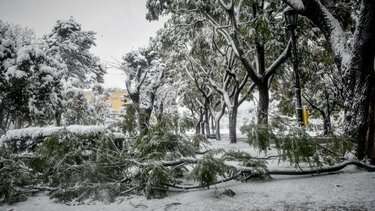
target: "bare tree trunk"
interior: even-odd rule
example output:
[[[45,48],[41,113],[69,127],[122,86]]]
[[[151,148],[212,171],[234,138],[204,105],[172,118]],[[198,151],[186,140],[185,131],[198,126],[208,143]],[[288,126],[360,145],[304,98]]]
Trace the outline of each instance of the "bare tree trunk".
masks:
[[[0,136],[4,133],[6,132],[4,121],[4,112],[2,106],[0,106]]]
[[[237,143],[236,128],[237,119],[238,105],[233,105],[231,109],[230,107],[229,114],[229,135],[230,143]]]
[[[371,81],[374,77],[375,37],[375,2],[370,0],[362,0],[361,10],[359,18],[353,46],[352,55],[346,80],[346,91],[349,92],[345,103],[346,107],[347,121],[348,125],[347,132],[357,143],[356,155],[361,161],[366,155],[366,149],[369,143],[374,141],[367,138],[373,136],[374,130],[370,127],[368,119],[370,111],[370,104],[375,98],[374,94],[372,90],[375,84]]]
[[[147,133],[148,131],[149,126],[150,122],[151,112],[152,114],[152,108],[140,108],[139,113],[139,128],[140,134],[141,136]]]
[[[200,134],[201,132],[201,127],[200,129],[201,123],[202,122],[198,122],[196,125],[195,130],[195,134]]]
[[[209,118],[210,120],[209,116],[209,112],[208,105],[206,105],[205,110],[205,117],[204,122],[205,126],[206,136],[208,138],[210,138],[210,127]]]
[[[215,136],[216,140],[221,140],[220,126],[220,122],[225,112],[225,106],[226,108],[225,104],[223,104],[220,111],[215,118]]]
[[[204,134],[204,130],[202,128],[204,127],[203,120],[204,120],[203,117],[204,119],[203,115],[204,115],[201,107],[199,110],[199,118],[195,128],[196,132],[196,134]]]
[[[367,156],[370,160],[370,163],[374,165],[375,165],[375,100],[372,100],[370,107],[368,120],[369,124],[368,122],[369,127],[367,135]],[[375,97],[375,75],[374,73],[371,82],[372,80],[372,96]]]
[[[215,128],[215,136],[216,140],[221,140],[220,125],[220,119],[216,119]]]
[[[259,96],[259,101],[257,115],[258,123],[259,125],[268,126],[268,116],[269,98],[268,88],[267,84],[263,84],[260,86],[258,86]]]
[[[331,121],[330,114],[325,112],[321,113],[323,118],[324,134],[325,135],[327,135],[331,133]]]
[[[202,108],[201,107],[200,114],[200,126],[199,126],[201,130],[201,132],[200,133],[204,135],[206,134],[205,130],[204,129],[204,113]]]

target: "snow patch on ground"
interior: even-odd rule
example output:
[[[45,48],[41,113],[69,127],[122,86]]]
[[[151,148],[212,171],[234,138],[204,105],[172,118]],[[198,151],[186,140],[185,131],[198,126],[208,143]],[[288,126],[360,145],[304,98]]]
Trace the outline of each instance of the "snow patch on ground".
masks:
[[[325,209],[332,210],[372,210],[375,206],[375,174],[358,170],[354,167],[348,167],[344,171],[334,174],[315,176],[281,176],[275,177],[271,180],[259,181],[251,181],[244,183],[233,181],[223,184],[213,186],[209,189],[184,192],[170,192],[166,198],[149,200],[142,196],[133,196],[120,198],[115,203],[109,204],[105,204],[98,202],[93,202],[88,204],[72,206],[61,204],[57,204],[50,200],[46,194],[41,194],[30,198],[26,201],[12,205],[7,205],[0,209],[1,211],[10,210],[19,211],[23,210],[32,211],[55,210],[134,210],[203,210],[221,211],[234,210],[321,210]],[[233,197],[222,194],[226,189],[231,189],[237,194]]]

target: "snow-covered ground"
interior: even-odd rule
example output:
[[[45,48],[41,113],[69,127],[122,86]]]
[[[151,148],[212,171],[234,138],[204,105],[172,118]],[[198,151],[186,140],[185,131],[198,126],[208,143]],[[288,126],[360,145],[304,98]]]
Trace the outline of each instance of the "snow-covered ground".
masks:
[[[119,198],[115,203],[109,204],[105,204],[98,202],[87,202],[86,204],[74,205],[57,204],[50,200],[46,194],[41,194],[31,197],[26,201],[11,205],[0,207],[0,211],[4,211],[11,210],[16,211],[20,210],[31,211],[54,210],[149,210],[212,210],[216,211],[221,210],[225,211],[230,210],[375,210],[375,174],[360,170],[353,166],[349,166],[342,171],[333,174],[329,174],[312,176],[275,176],[271,179],[262,181],[256,180],[252,180],[245,183],[237,181],[232,181],[214,186],[209,189],[189,191],[187,192],[169,192],[167,198],[147,200],[144,196],[134,196]],[[246,149],[253,154],[258,152],[250,148],[241,138],[238,144],[234,145],[229,144],[228,140],[217,141],[212,140],[214,148],[237,149]],[[282,168],[286,165],[277,166],[277,161],[269,162],[269,168]],[[226,189],[230,189],[236,193],[233,197],[223,194]]]

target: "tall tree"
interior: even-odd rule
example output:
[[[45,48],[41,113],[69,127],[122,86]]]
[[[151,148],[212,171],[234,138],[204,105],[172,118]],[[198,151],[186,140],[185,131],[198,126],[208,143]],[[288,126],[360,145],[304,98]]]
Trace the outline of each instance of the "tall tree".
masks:
[[[334,1],[306,0],[284,0],[287,4],[300,14],[312,21],[321,31],[324,35],[332,50],[337,68],[342,71],[344,75],[343,79],[345,98],[345,110],[346,132],[357,144],[356,154],[360,160],[367,156],[375,164],[375,130],[374,121],[375,117],[374,110],[374,92],[375,86],[374,82],[375,35],[375,2],[370,0],[363,0],[359,2],[349,2],[349,7],[355,7],[360,4],[360,9],[357,16],[357,22],[352,39],[352,43],[349,45],[348,37],[339,20],[343,21],[335,17],[333,12],[342,11],[347,8],[343,6],[332,10],[326,7]]]
[[[41,42],[36,42],[34,32],[26,28],[24,29],[18,26],[11,25],[0,22],[0,78],[0,127],[3,132],[11,128],[18,128],[28,126],[42,126],[51,123],[51,119],[55,115],[58,102],[58,96],[62,71],[61,64],[45,53],[45,43]]]
[[[82,30],[82,26],[71,17],[69,20],[58,20],[53,28],[51,33],[44,38],[48,45],[47,54],[52,56],[58,61],[63,64],[64,70],[61,82],[62,86],[60,110],[56,117],[56,125],[64,124],[66,125],[73,124],[87,124],[87,119],[90,115],[87,108],[88,104],[85,99],[83,91],[86,89],[94,87],[98,83],[103,83],[103,76],[106,72],[100,63],[99,58],[91,53],[90,49],[95,46],[95,32]]]
[[[226,41],[227,45],[231,47],[245,70],[248,72],[249,78],[253,81],[259,92],[258,119],[258,124],[268,125],[269,88],[270,78],[285,61],[289,57],[291,48],[291,42],[287,44],[278,40],[285,40],[280,33],[281,26],[278,18],[283,8],[279,3],[272,1],[261,1],[257,2],[247,1],[217,1],[209,0],[199,1],[195,0],[191,1],[166,1],[148,0],[146,5],[148,9],[146,17],[150,20],[157,19],[159,15],[171,13],[175,15],[185,15],[186,25],[197,24],[207,24],[215,29]],[[281,46],[287,46],[280,52]],[[279,37],[281,39],[273,39]],[[253,55],[256,55],[254,59]]]
[[[137,50],[127,53],[123,58],[122,68],[126,75],[125,84],[130,98],[133,102],[138,116],[139,131],[142,135],[147,132],[150,123],[150,119],[153,109],[158,88],[163,84],[164,73],[165,71],[165,65],[161,61],[157,52],[153,50],[153,46],[151,45],[146,48],[141,48]]]

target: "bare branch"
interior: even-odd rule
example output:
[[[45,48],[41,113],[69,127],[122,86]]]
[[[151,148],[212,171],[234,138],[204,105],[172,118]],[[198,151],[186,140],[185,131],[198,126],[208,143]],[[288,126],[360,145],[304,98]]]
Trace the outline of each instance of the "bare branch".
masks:
[[[253,91],[255,88],[256,87],[254,83],[253,83],[248,90],[239,100],[238,104],[241,105],[246,99]]]
[[[285,49],[284,50],[279,56],[272,64],[272,65],[268,67],[264,76],[263,75],[263,80],[268,80],[269,77],[273,74],[274,74],[281,64],[283,64],[286,60],[291,54],[292,40],[290,39]]]

